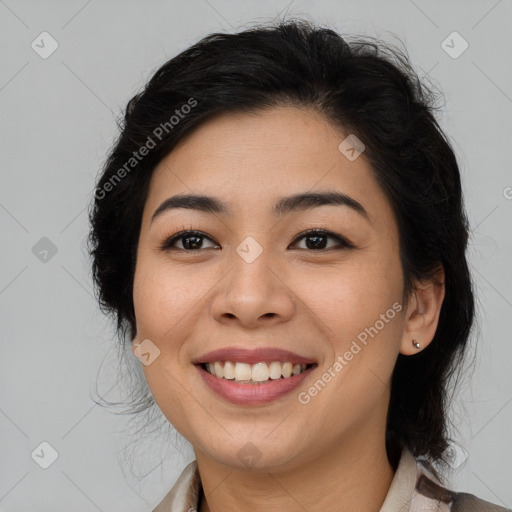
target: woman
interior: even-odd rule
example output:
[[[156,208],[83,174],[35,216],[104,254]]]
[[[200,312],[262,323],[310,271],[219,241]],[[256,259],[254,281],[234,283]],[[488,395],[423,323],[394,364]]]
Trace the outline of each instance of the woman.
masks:
[[[440,471],[447,462],[447,392],[450,376],[460,368],[474,317],[474,297],[465,253],[468,235],[458,165],[450,145],[433,116],[433,94],[420,82],[403,52],[365,38],[348,43],[334,32],[299,21],[250,29],[236,34],[212,34],[164,64],[128,105],[120,138],[109,157],[97,187],[90,236],[94,275],[102,306],[116,315],[122,342],[128,341],[141,364],[152,397],[166,418],[192,445],[196,457],[154,511],[161,512],[249,510],[482,511],[505,511],[472,495],[448,490]]]

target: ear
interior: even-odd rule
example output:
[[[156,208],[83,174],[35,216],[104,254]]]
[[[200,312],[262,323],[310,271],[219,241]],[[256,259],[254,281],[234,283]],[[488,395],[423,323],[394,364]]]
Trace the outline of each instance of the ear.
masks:
[[[418,353],[429,345],[434,337],[437,328],[441,308],[445,294],[445,277],[443,265],[439,264],[432,278],[426,281],[416,281],[414,290],[411,294],[406,311],[404,328],[400,350],[400,353],[404,355],[412,355]],[[420,344],[421,348],[416,348],[413,343],[413,340]]]

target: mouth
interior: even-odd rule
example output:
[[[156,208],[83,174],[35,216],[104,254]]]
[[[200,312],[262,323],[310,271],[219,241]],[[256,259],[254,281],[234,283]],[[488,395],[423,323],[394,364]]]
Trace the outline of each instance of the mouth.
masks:
[[[289,394],[301,384],[314,370],[319,365],[316,361],[289,351],[271,348],[250,350],[239,348],[231,348],[217,350],[206,354],[193,362],[205,384],[217,396],[237,405],[263,405]]]

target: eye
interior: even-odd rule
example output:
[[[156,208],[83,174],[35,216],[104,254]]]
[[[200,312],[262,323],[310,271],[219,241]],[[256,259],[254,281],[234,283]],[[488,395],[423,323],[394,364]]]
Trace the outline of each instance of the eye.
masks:
[[[195,230],[188,230],[184,231],[180,231],[164,241],[160,248],[165,251],[172,250],[181,250],[191,252],[201,249],[208,248],[219,248],[220,246],[214,243],[212,239],[203,232]],[[204,241],[205,239],[209,241],[213,244],[213,247],[204,247]],[[176,247],[175,245],[177,241],[181,241],[182,247]]]
[[[355,245],[342,236],[323,229],[311,229],[298,235],[289,247],[296,245],[298,241],[304,239],[306,246],[298,249],[303,249],[317,251],[332,249],[355,249]],[[187,252],[193,252],[198,250],[212,248],[217,249],[221,246],[214,242],[212,238],[201,231],[195,230],[184,230],[175,234],[168,238],[161,244],[160,249],[164,251],[179,250]],[[329,246],[328,239],[335,240],[336,244]],[[212,244],[210,247],[205,246],[205,240]],[[181,247],[177,246],[177,242],[181,243]]]
[[[291,245],[295,244],[300,240],[304,239],[305,241],[306,247],[298,247],[301,249],[307,249],[317,251],[332,249],[355,249],[355,246],[345,238],[340,235],[337,235],[329,231],[321,229],[312,229],[298,235],[294,240]],[[338,243],[328,247],[328,239],[336,240]]]

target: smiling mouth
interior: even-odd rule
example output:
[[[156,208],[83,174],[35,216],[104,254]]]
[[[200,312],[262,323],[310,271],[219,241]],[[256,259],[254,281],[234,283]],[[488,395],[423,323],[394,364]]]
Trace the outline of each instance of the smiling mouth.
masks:
[[[309,364],[293,364],[290,362],[273,361],[269,362],[260,362],[253,364],[229,361],[218,361],[210,363],[203,363],[199,365],[207,372],[221,380],[227,380],[242,384],[263,384],[281,379],[288,379],[304,372],[310,368],[316,367],[317,363]]]

